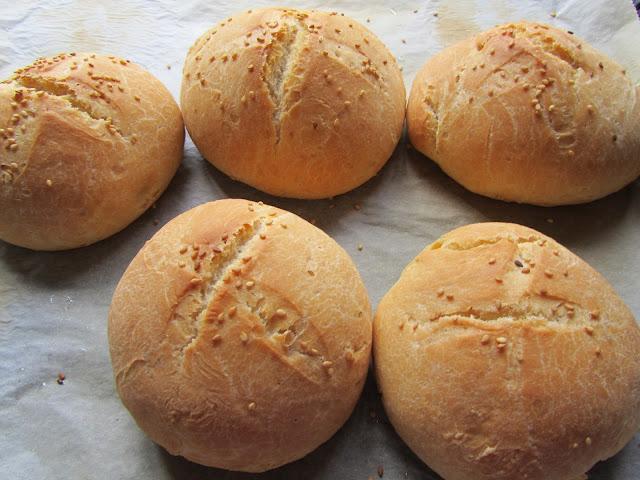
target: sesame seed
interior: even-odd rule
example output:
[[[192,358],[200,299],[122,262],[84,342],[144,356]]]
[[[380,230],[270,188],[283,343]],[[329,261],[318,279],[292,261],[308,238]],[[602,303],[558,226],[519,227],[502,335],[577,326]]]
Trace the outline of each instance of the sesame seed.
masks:
[[[134,95],[134,100],[138,102],[140,101],[140,97],[136,95]]]
[[[436,293],[438,297],[442,297],[444,294],[444,290],[443,288],[439,288]]]
[[[222,312],[217,315],[217,320],[219,324],[223,324],[224,322],[224,312],[223,314]]]
[[[14,143],[8,146],[9,150],[14,152],[17,151],[18,147],[18,144]]]
[[[254,402],[250,402],[247,407],[249,411],[255,411],[256,407],[256,403]]]
[[[48,179],[46,180],[46,184],[49,188],[50,187],[53,185],[52,180]]]
[[[237,312],[237,308],[234,304],[234,306],[230,307],[228,311],[228,313],[229,317],[233,317],[236,313]]]
[[[522,268],[521,272],[524,274],[526,274],[530,273],[530,269],[529,267],[526,267]]]
[[[222,339],[221,335],[217,334],[212,338],[212,342],[214,345],[220,343],[221,339]]]
[[[514,264],[518,267],[522,268],[523,267],[523,263],[518,259],[517,258],[514,262]]]
[[[502,278],[498,277],[495,277],[495,280],[496,282],[502,284],[500,283],[504,283],[503,282]]]
[[[180,261],[182,262],[179,262],[178,266],[180,267],[178,268],[184,268],[186,265],[184,261]]]
[[[280,308],[275,311],[275,316],[284,317],[286,317],[287,314],[285,310],[281,308]]]
[[[266,235],[264,233],[260,233],[259,236],[259,238],[263,240],[266,239]]]
[[[248,340],[248,336],[247,333],[243,332],[240,333],[240,338],[241,342],[246,344]]]
[[[333,364],[333,363],[334,362],[326,360],[328,361],[323,361],[322,364],[323,367],[328,368],[334,365]]]
[[[589,326],[585,326],[584,328],[586,333],[590,335],[593,335],[594,331],[593,327]]]
[[[202,283],[202,279],[198,277],[195,277],[190,280],[190,284],[194,285],[198,285]]]
[[[447,294],[446,296],[447,300],[452,301],[454,298],[455,297],[451,294]]]
[[[253,281],[247,281],[246,284],[245,284],[248,289],[251,289],[255,284],[255,282]]]
[[[496,338],[496,343],[501,344],[506,344],[507,342],[507,338],[502,336]]]
[[[585,439],[585,443],[588,447],[589,446],[592,444],[592,439],[590,437],[586,437]]]
[[[481,341],[480,339],[481,344],[485,345],[489,343],[490,339],[490,336],[487,334],[486,334],[482,336]]]
[[[600,315],[600,312],[597,310],[593,310],[595,311],[591,311],[590,314],[591,319],[595,320],[599,319]]]
[[[252,64],[247,67],[249,71],[249,72],[253,72],[254,68],[254,65]]]
[[[489,259],[488,263],[491,265],[495,264],[496,262],[496,261],[495,257],[493,257]]]
[[[553,273],[551,271],[547,270],[545,270],[544,273],[544,275],[548,277],[548,278],[552,278],[553,277]]]

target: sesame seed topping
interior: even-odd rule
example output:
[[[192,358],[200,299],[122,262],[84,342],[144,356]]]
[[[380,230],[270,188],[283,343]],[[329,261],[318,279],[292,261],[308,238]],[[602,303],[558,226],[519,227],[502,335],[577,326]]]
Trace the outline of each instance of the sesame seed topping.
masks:
[[[246,344],[248,341],[248,337],[247,333],[243,331],[243,332],[240,333],[240,338],[241,342]]]
[[[592,335],[593,335],[594,331],[593,327],[589,326],[585,326],[584,329],[587,334]]]
[[[454,298],[455,297],[451,294],[447,294],[446,296],[447,300],[452,301]]]
[[[53,185],[52,180],[48,179],[46,180],[46,184],[49,188],[50,187]]]
[[[496,343],[501,344],[506,344],[507,342],[507,338],[502,336],[500,336],[496,338]]]
[[[502,282],[503,284],[503,279],[499,277],[495,277],[495,280],[496,282],[501,284]]]
[[[323,361],[322,364],[323,367],[328,368],[334,365],[333,364],[333,363],[334,362],[326,360],[328,361]]]
[[[229,317],[233,317],[236,313],[237,312],[237,308],[234,304],[234,306],[230,307],[228,311],[228,313]]]
[[[284,317],[286,317],[287,314],[285,310],[281,308],[280,308],[275,311],[275,316]]]
[[[253,72],[254,68],[254,66],[255,65],[251,64],[247,67],[249,71],[249,72]]]
[[[591,311],[590,314],[591,319],[595,320],[599,319],[600,315],[600,312],[597,310],[593,310],[595,311]]]
[[[259,236],[259,238],[263,240],[266,239],[266,234],[262,233],[260,233]]]
[[[256,407],[256,403],[254,402],[250,402],[247,407],[249,411],[255,411]]]
[[[491,265],[495,264],[496,262],[496,261],[495,257],[493,257],[489,259],[488,263]]]
[[[134,95],[134,100],[138,102],[140,101],[140,97],[136,95]]]
[[[549,278],[553,278],[553,273],[551,271],[547,270],[545,270],[543,274]]]
[[[246,284],[245,284],[248,289],[251,289],[255,284],[255,282],[253,281],[247,281]]]
[[[436,293],[438,297],[442,297],[444,294],[444,290],[443,288],[439,288]]]
[[[490,336],[488,334],[484,334],[486,335],[483,335],[480,341],[481,344],[485,345],[489,343],[490,341]]]
[[[526,274],[530,273],[530,269],[529,267],[526,267],[522,268],[521,272],[524,274]]]
[[[212,342],[214,345],[220,343],[221,339],[222,339],[221,335],[217,334],[212,338]]]
[[[585,439],[585,443],[588,447],[589,446],[592,444],[592,439],[590,437],[586,437]]]

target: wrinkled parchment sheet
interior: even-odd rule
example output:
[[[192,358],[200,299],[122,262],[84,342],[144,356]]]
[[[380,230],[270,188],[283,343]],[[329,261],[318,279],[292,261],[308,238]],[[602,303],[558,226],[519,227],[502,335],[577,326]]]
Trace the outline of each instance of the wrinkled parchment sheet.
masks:
[[[152,209],[118,235],[92,246],[68,252],[38,253],[0,243],[0,479],[65,479],[366,479],[383,466],[385,479],[439,479],[416,458],[397,436],[385,416],[371,374],[354,415],[331,440],[300,461],[263,475],[240,474],[202,467],[169,455],[146,438],[120,403],[113,382],[106,335],[108,309],[113,290],[132,257],[157,230],[176,215],[198,204],[224,197],[239,197],[264,201],[292,211],[309,220],[313,219],[351,254],[364,279],[374,308],[405,267],[425,246],[450,229],[472,222],[503,221],[522,223],[554,237],[603,273],[640,319],[640,182],[599,201],[575,207],[545,208],[516,205],[487,199],[465,191],[423,156],[408,148],[404,138],[385,168],[364,186],[332,200],[298,201],[273,198],[227,178],[202,159],[188,139],[183,164],[168,189]],[[40,56],[66,51],[95,52],[123,56],[148,68],[178,97],[183,62],[189,45],[207,28],[238,11],[268,5],[265,1],[146,0],[114,1],[50,0],[46,2],[1,0],[0,15],[0,77]],[[337,1],[291,2],[289,6],[341,11],[366,25],[385,42],[403,66],[407,92],[418,68],[432,55],[453,42],[502,22],[524,19],[538,20],[571,30],[622,63],[636,82],[640,77],[640,23],[630,0],[527,0]],[[640,478],[640,435],[619,454],[590,471],[590,479],[627,480]],[[63,386],[55,383],[58,372],[67,375]]]

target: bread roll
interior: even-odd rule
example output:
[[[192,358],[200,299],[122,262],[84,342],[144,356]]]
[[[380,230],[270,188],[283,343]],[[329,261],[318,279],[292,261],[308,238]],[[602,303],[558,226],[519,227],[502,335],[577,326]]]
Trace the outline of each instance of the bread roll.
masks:
[[[144,212],[166,188],[181,161],[184,136],[184,129],[179,108],[166,88],[147,71],[129,61],[112,56],[71,53],[36,60],[32,65],[19,69],[8,79],[0,83],[0,240],[36,250],[62,250],[88,245],[118,232]]]
[[[360,185],[377,173],[391,155],[400,137],[405,114],[405,90],[398,64],[386,47],[368,30],[348,17],[329,13],[278,8],[267,8],[234,15],[203,34],[189,51],[184,67],[181,103],[188,131],[203,156],[227,175],[273,195],[300,198],[322,198],[346,192]]]
[[[374,355],[377,377],[386,410],[395,429],[415,453],[446,480],[575,480],[599,461],[614,455],[632,438],[640,423],[640,332],[631,313],[604,278],[582,260],[547,236],[523,226],[500,223],[481,223],[456,229],[430,245],[407,266],[400,278],[381,301],[374,322]]]
[[[635,86],[622,67],[572,34],[541,24],[523,22],[496,27],[448,48],[429,60],[415,78],[408,105],[407,120],[410,139],[414,146],[437,163],[447,174],[473,192],[497,199],[541,205],[577,204],[600,198],[620,189],[640,175],[640,87]]]
[[[109,317],[110,352],[117,388],[123,402],[140,426],[151,438],[172,453],[202,464],[232,470],[259,472],[299,459],[329,439],[349,416],[362,390],[369,363],[372,325],[369,302],[363,283],[349,256],[326,234],[292,213],[248,201],[227,199],[201,205],[173,219],[144,246],[129,266],[115,291]]]

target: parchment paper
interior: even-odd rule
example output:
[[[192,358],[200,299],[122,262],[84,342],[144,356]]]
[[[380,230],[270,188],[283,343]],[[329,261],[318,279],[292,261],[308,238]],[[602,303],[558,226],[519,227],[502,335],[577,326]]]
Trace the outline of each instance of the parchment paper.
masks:
[[[405,138],[380,174],[357,190],[334,199],[319,201],[293,201],[270,197],[225,177],[203,160],[188,139],[182,167],[155,207],[118,235],[90,247],[62,253],[38,253],[0,243],[0,478],[9,479],[345,479],[368,479],[382,466],[385,479],[437,479],[400,440],[386,419],[371,375],[353,417],[332,439],[303,460],[263,475],[243,475],[202,467],[168,455],[144,436],[121,404],[115,392],[107,348],[106,321],[111,295],[124,269],[146,239],[177,214],[203,202],[228,196],[266,201],[314,220],[351,254],[364,279],[374,308],[407,263],[429,243],[456,226],[479,221],[507,221],[525,224],[554,237],[601,271],[640,319],[640,252],[640,190],[638,182],[620,192],[588,205],[559,208],[541,208],[502,203],[471,194],[451,180],[426,158],[407,147]],[[263,1],[71,1],[54,0],[43,2],[2,0],[0,7],[0,77],[40,56],[65,51],[92,51],[123,56],[141,64],[162,80],[177,98],[183,61],[189,46],[206,28],[240,10],[269,5]],[[404,67],[407,92],[415,73],[428,57],[461,38],[506,21],[524,19],[543,21],[575,32],[624,64],[634,80],[640,78],[640,24],[630,0],[547,0],[337,1],[291,2],[291,6],[343,11],[371,29],[386,43]],[[627,480],[640,478],[640,437],[636,436],[618,456],[593,468],[590,479]],[[63,386],[55,383],[58,372],[67,375]]]

